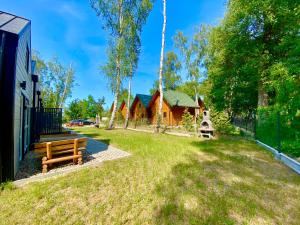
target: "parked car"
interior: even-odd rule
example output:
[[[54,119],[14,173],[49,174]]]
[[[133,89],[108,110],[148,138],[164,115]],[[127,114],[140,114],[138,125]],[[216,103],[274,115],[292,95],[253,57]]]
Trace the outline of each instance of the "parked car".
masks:
[[[80,126],[89,125],[93,125],[94,123],[90,121],[82,119],[76,119],[78,120],[73,120],[68,123],[68,126]]]
[[[68,125],[71,126],[83,126],[84,125],[82,121],[80,120],[71,120]]]
[[[84,125],[92,125],[95,123],[88,120],[80,120],[83,124]]]

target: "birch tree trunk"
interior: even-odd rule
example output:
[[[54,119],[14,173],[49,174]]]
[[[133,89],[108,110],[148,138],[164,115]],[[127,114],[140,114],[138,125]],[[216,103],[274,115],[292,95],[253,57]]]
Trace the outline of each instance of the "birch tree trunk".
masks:
[[[72,74],[68,73],[66,79],[64,87],[64,89],[61,99],[59,106],[59,108],[62,108],[64,103],[65,98],[68,86],[69,80],[69,79],[71,75]],[[70,72],[72,68],[72,64],[70,64]]]
[[[129,78],[128,88],[128,92],[127,107],[126,117],[125,120],[124,129],[127,129],[128,125],[129,118],[130,112],[130,100],[131,92],[131,88],[132,74]]]
[[[114,123],[116,115],[118,102],[119,95],[120,83],[121,82],[120,79],[121,79],[120,76],[120,61],[118,56],[117,58],[117,63],[116,61],[117,67],[117,82],[116,87],[114,100],[114,104],[112,113],[108,128],[109,129],[113,129],[114,127]]]
[[[195,133],[196,135],[198,131],[197,128],[197,119],[200,113],[200,110],[197,108],[195,108],[195,114],[194,123],[195,129]],[[197,89],[195,86],[195,105],[199,106],[198,100],[198,96]]]
[[[163,96],[163,89],[162,85],[163,77],[163,68],[164,54],[165,40],[166,22],[167,19],[166,14],[166,0],[163,0],[163,19],[162,38],[162,42],[160,60],[159,79],[159,90],[160,94],[159,107],[158,111],[157,124],[156,131],[159,132],[160,124],[163,120],[162,116]]]
[[[116,115],[118,102],[119,95],[121,82],[121,68],[120,47],[120,43],[117,43],[117,48],[116,67],[116,71],[117,75],[116,80],[116,87],[115,92],[114,105],[111,117],[109,124],[108,129],[113,129],[114,127],[114,123]],[[119,0],[118,4],[119,16],[118,39],[119,42],[122,37],[122,33],[123,34],[122,30],[123,22],[123,0]]]

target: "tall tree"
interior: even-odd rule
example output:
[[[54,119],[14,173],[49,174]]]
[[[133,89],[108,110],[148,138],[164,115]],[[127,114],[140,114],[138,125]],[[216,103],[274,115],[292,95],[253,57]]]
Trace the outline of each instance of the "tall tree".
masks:
[[[79,99],[76,99],[72,100],[68,106],[65,111],[65,114],[67,118],[67,120],[73,120],[81,118],[83,118],[83,114],[81,105],[81,101]]]
[[[153,6],[153,0],[134,0],[131,8],[126,19],[127,19],[129,28],[126,33],[126,42],[128,65],[128,86],[127,109],[125,121],[124,128],[128,128],[128,123],[130,112],[130,107],[129,109],[131,98],[131,82],[135,72],[137,68],[141,46],[141,38],[142,28],[145,23],[150,12]]]
[[[207,27],[201,25],[197,31],[194,35],[192,40],[190,42],[188,39],[181,31],[177,32],[174,38],[175,47],[177,47],[184,59],[185,67],[187,71],[187,77],[189,81],[193,84],[194,96],[196,104],[198,104],[197,100],[199,91],[197,89],[199,81],[201,77],[201,67],[204,67],[207,43]],[[204,78],[204,73],[202,73],[202,78]],[[199,113],[196,109],[196,115]]]
[[[104,28],[110,32],[111,45],[109,51],[109,62],[104,71],[109,72],[107,75],[112,83],[114,87],[112,90],[114,94],[114,105],[108,127],[111,130],[114,126],[114,122],[117,110],[117,106],[119,99],[119,95],[124,74],[122,74],[122,62],[125,58],[125,31],[128,26],[126,19],[128,12],[132,6],[131,3],[133,2],[126,0],[90,0],[91,6],[96,12],[97,16],[102,17],[104,24]],[[106,70],[109,68],[113,70],[110,71]],[[115,68],[111,68],[112,64]],[[116,62],[111,62],[113,60]]]
[[[166,6],[166,0],[163,0],[163,19],[162,36],[162,40],[161,51],[160,60],[159,79],[159,89],[160,93],[159,106],[157,118],[157,122],[156,131],[159,132],[160,124],[162,119],[162,115],[163,97],[163,71],[164,57],[165,39],[166,25],[167,21]]]
[[[82,119],[95,118],[98,114],[101,118],[104,111],[104,107],[105,101],[104,97],[100,98],[96,101],[93,96],[89,95],[86,99],[73,99],[65,110],[66,119],[71,120],[77,119],[84,118]]]
[[[222,23],[213,29],[210,35],[209,42],[208,74],[212,85],[211,96],[216,106],[220,110],[227,110],[231,115],[238,114],[252,114],[257,108],[278,105],[282,111],[287,111],[290,115],[295,115],[296,111],[300,108],[299,97],[299,60],[295,60],[299,54],[299,44],[300,38],[299,33],[300,25],[299,2],[291,0],[282,1],[278,0],[267,0],[248,1],[242,0],[233,0],[228,3],[228,10]]]
[[[44,107],[53,108],[63,108],[67,99],[72,96],[72,90],[75,84],[75,71],[71,63],[69,67],[64,66],[56,56],[54,58],[47,62],[43,60],[39,53],[35,51],[33,55],[33,59],[37,62],[36,67],[36,73],[39,74],[40,80],[42,102]]]
[[[176,54],[172,51],[168,52],[167,51],[166,57],[165,55],[163,70],[163,85],[165,89],[170,90],[174,90],[180,85],[181,81],[181,76],[177,73],[180,71],[181,67],[181,63],[178,58]]]

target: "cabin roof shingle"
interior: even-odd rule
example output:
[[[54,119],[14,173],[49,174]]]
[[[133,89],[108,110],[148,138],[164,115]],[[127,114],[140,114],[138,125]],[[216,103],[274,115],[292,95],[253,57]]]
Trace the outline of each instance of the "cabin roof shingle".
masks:
[[[11,33],[15,34],[19,34],[30,22],[30,21],[24,18],[17,16],[4,12],[0,11],[0,30]]]
[[[150,102],[152,98],[152,96],[148,95],[141,94],[137,94],[136,97],[139,98],[139,99],[145,108],[146,108],[148,107]]]
[[[171,107],[175,106],[184,107],[190,107],[195,108],[199,107],[193,100],[191,97],[184,93],[176,91],[170,90],[168,90],[163,92],[163,96],[164,98]]]

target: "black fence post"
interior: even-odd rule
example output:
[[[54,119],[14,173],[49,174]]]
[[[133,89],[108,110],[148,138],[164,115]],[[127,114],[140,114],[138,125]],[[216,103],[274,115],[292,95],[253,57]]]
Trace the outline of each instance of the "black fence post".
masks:
[[[281,136],[280,121],[280,114],[281,113],[277,112],[277,135],[278,147],[278,151],[281,152]]]

